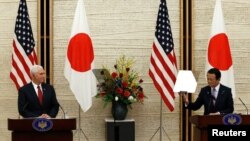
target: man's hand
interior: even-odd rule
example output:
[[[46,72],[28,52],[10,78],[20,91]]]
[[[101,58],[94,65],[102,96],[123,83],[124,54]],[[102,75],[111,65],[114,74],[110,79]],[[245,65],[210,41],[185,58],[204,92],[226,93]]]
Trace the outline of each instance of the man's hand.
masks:
[[[179,92],[179,95],[183,97],[183,100],[186,105],[190,104],[189,103],[189,102],[186,92]]]
[[[47,114],[43,114],[38,117],[40,118],[52,118]]]
[[[209,115],[220,115],[220,112],[216,112],[214,113],[209,113]]]

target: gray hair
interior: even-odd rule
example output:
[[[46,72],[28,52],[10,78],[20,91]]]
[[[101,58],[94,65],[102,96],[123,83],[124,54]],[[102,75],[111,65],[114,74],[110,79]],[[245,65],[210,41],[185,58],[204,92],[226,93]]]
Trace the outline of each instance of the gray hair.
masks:
[[[30,73],[33,74],[37,73],[38,71],[39,70],[44,68],[40,65],[33,65],[30,69]]]

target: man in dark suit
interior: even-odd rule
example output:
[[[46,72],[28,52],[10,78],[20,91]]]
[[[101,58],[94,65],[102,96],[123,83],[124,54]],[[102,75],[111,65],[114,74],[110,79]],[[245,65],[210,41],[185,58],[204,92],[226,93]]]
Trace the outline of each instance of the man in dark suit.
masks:
[[[185,107],[192,110],[196,110],[200,109],[203,104],[204,106],[204,115],[212,115],[225,114],[232,113],[234,110],[234,105],[231,90],[231,88],[225,86],[221,84],[220,85],[221,72],[216,68],[211,68],[207,73],[207,80],[208,86],[201,88],[199,95],[195,102],[189,102],[188,98],[184,93],[183,95],[183,99],[185,103]]]
[[[55,118],[58,113],[59,108],[59,104],[57,100],[56,95],[54,88],[50,85],[44,83],[45,77],[45,72],[42,66],[38,65],[33,65],[30,70],[30,75],[32,80],[33,81],[25,85],[18,90],[18,110],[20,115],[25,118],[31,117],[50,118]]]

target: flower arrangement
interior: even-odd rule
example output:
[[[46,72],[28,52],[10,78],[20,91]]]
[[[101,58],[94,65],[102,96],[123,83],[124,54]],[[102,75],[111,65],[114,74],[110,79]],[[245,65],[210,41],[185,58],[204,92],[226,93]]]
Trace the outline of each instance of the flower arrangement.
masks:
[[[145,96],[143,90],[144,89],[140,86],[143,81],[142,79],[139,79],[139,76],[137,72],[132,69],[132,67],[135,63],[134,59],[130,58],[126,58],[125,56],[121,56],[120,58],[116,60],[116,64],[114,66],[114,71],[111,71],[104,67],[103,68],[100,73],[102,77],[103,75],[103,82],[101,82],[97,85],[98,91],[96,98],[101,98],[104,102],[104,107],[106,107],[109,102],[114,102],[112,101],[121,102],[125,104],[131,108],[131,104],[134,103],[138,102],[143,104]]]

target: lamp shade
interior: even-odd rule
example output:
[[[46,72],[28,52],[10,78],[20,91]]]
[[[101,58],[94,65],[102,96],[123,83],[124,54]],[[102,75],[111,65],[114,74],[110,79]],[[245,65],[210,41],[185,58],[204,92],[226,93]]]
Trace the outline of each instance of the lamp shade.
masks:
[[[174,92],[181,92],[194,93],[196,89],[197,85],[197,83],[193,74],[192,71],[188,70],[179,70],[177,77],[177,78],[174,88]]]

